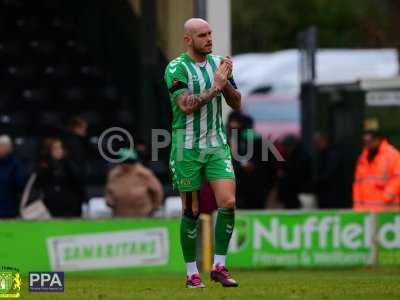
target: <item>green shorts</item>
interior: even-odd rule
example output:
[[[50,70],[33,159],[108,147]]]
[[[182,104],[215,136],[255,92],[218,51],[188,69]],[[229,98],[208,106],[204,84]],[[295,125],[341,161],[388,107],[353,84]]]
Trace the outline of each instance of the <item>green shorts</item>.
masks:
[[[231,151],[229,145],[226,144],[220,147],[204,149],[180,149],[180,153],[176,147],[172,146],[171,151],[170,162],[169,162],[172,178],[174,188],[181,192],[187,192],[199,190],[205,180],[211,181],[221,179],[236,179],[232,165]]]

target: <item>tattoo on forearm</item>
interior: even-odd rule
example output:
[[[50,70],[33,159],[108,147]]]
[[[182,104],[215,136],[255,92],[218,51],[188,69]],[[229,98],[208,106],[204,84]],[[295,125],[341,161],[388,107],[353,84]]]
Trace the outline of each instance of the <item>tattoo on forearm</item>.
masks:
[[[209,89],[204,91],[201,94],[197,95],[187,95],[184,100],[184,104],[186,108],[191,109],[198,108],[204,105],[209,102],[214,98],[220,93],[220,92],[221,91],[214,86]]]

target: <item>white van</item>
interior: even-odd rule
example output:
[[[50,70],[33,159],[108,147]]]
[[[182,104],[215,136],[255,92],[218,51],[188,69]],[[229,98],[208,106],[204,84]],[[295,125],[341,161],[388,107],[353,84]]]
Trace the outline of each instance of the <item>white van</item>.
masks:
[[[300,70],[299,66],[300,58],[299,50],[286,50],[273,53],[245,54],[234,56],[234,78],[243,96],[243,110],[253,118],[257,130],[263,135],[275,139],[288,134],[300,135],[300,104],[299,100],[300,86]],[[398,52],[394,49],[335,49],[329,50],[319,49],[316,56],[316,64],[317,84],[350,83],[362,79],[375,78],[389,78],[399,74]]]

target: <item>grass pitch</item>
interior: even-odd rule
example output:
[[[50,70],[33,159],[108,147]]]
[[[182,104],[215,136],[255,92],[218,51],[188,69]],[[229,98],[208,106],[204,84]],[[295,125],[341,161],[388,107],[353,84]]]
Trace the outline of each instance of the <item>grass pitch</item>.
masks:
[[[65,293],[28,293],[26,283],[20,299],[66,299],[70,300],[95,299],[130,299],[167,300],[171,299],[178,300],[212,300],[217,299],[226,300],[241,299],[245,300],[258,299],[280,299],[333,299],[337,300],[346,299],[368,300],[391,299],[400,299],[400,268],[379,269],[315,270],[274,270],[252,271],[233,271],[232,273],[241,285],[237,288],[223,288],[218,284],[210,282],[207,273],[202,276],[207,288],[191,290],[184,288],[184,274],[143,274],[113,275],[107,276],[65,275]]]

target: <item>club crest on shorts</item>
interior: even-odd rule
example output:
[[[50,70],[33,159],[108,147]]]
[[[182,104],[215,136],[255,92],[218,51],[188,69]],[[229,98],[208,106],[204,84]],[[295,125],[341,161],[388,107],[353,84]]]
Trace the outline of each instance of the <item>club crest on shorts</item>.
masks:
[[[183,178],[180,180],[180,184],[183,186],[191,186],[192,182],[192,180],[188,178]]]

